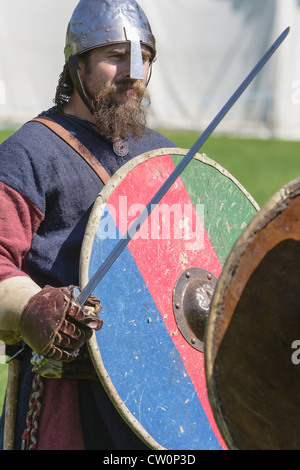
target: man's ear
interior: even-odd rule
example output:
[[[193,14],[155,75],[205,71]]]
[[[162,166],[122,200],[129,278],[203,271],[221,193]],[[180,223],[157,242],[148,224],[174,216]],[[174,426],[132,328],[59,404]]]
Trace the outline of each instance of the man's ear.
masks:
[[[85,71],[85,66],[84,61],[80,58],[79,57],[78,62],[77,69],[79,77],[80,77],[81,80]]]
[[[82,84],[82,79],[84,75],[86,66],[85,65],[84,60],[75,55],[71,57],[70,58],[68,62],[69,70],[69,71],[71,78],[75,88],[77,91],[80,97],[89,110],[91,111],[91,104],[85,93],[85,91]]]

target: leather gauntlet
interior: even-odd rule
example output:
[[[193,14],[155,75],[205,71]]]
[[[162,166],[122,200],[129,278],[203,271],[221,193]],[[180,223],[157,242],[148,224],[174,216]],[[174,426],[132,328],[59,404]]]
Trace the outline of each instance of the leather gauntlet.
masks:
[[[86,341],[91,338],[94,330],[99,330],[102,326],[103,322],[98,316],[101,309],[100,302],[97,298],[91,295],[85,303],[85,308],[83,308],[75,302],[73,295],[74,286],[60,288],[56,288],[49,286],[45,286],[42,290],[29,299],[21,315],[20,322],[20,333],[24,340],[38,355],[50,358],[59,361],[68,362],[73,360],[78,356],[79,350]]]

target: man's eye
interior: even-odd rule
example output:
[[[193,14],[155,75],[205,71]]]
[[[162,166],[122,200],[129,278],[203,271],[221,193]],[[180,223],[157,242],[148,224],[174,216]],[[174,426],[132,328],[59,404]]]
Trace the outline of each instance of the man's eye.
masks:
[[[143,62],[146,63],[146,62],[150,63],[151,57],[152,56],[147,55],[143,55]]]
[[[118,53],[114,53],[110,55],[109,58],[115,60],[123,60],[127,58],[128,54]]]

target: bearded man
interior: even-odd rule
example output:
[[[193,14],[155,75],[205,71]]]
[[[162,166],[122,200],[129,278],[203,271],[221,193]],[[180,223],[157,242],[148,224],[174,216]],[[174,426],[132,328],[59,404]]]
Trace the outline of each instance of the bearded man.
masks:
[[[14,448],[50,449],[144,449],[144,445],[118,415],[98,380],[94,380],[92,366],[88,378],[89,361],[84,344],[94,329],[101,329],[100,302],[91,295],[87,302],[88,309],[79,308],[74,301],[73,287],[79,284],[79,256],[86,226],[92,206],[107,179],[100,178],[112,176],[127,160],[147,151],[164,147],[174,147],[173,143],[146,127],[147,113],[150,102],[147,86],[156,54],[155,40],[145,14],[134,0],[81,0],[74,11],[68,27],[65,53],[66,63],[58,84],[54,107],[39,116],[45,121],[30,121],[0,145],[0,338],[11,348],[23,351],[18,356],[20,362],[19,395]],[[33,374],[31,362],[33,353],[67,364],[76,374],[69,373],[70,378],[42,378]],[[75,140],[84,151],[92,155],[102,169],[98,173],[79,156],[73,145]],[[0,435],[3,441],[4,413],[1,419]],[[62,138],[58,128],[63,130],[68,139]],[[49,122],[54,123],[56,131],[48,127]]]

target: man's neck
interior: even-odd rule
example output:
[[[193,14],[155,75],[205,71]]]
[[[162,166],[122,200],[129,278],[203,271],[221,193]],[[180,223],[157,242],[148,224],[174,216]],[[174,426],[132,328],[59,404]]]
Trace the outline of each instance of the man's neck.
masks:
[[[63,109],[64,113],[72,115],[77,117],[91,122],[94,123],[94,119],[93,116],[87,107],[83,102],[79,96],[76,90],[75,90],[70,99],[68,103],[65,104]]]

